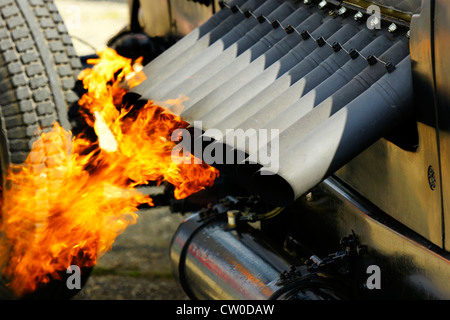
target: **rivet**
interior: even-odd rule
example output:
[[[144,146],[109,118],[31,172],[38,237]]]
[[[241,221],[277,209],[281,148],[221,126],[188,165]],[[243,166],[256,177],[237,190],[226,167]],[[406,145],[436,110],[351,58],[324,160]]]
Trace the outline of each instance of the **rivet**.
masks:
[[[290,34],[294,32],[294,28],[290,25],[289,25],[285,27],[285,30],[287,34]]]
[[[272,27],[274,28],[278,28],[280,26],[280,22],[279,24],[278,20],[273,20],[271,23]]]
[[[305,30],[300,33],[302,34],[300,34],[304,41],[305,40],[306,40],[310,38],[310,33],[309,35],[308,31]]]
[[[362,12],[358,11],[354,16],[354,20],[358,21],[362,19],[363,17],[364,16]]]
[[[431,165],[428,168],[428,179],[429,185],[431,190],[435,190],[436,186],[436,181],[435,172]]]
[[[341,7],[338,11],[338,15],[343,15],[347,12],[347,8],[345,7]]]
[[[395,32],[397,29],[397,25],[394,23],[393,23],[388,27],[388,31],[391,33]]]
[[[350,55],[351,59],[355,59],[359,56],[358,52],[354,49],[353,48],[349,50],[348,54]]]
[[[341,45],[337,42],[334,42],[332,45],[332,49],[335,51],[333,52],[337,52],[341,50],[342,49]]]
[[[325,0],[321,1],[318,5],[319,9],[322,9],[329,3]]]
[[[319,37],[316,41],[319,46],[320,47],[324,46],[326,43],[323,37]]]
[[[373,65],[377,63],[377,59],[372,55],[370,55],[367,57],[367,61],[369,65]]]
[[[387,62],[385,65],[385,67],[388,73],[389,73],[393,72],[396,68],[394,64],[391,62]]]

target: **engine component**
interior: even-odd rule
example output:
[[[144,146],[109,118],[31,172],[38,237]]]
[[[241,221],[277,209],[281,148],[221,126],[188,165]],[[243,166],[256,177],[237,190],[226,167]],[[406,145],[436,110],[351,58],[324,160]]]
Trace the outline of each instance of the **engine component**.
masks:
[[[133,90],[145,98],[160,101],[183,95],[188,97],[181,114],[194,128],[204,132],[202,139],[217,144],[216,150],[224,148],[223,159],[212,164],[233,162],[242,164],[237,170],[242,182],[268,202],[277,206],[287,206],[351,160],[377,140],[390,134],[393,130],[406,122],[413,112],[412,78],[406,29],[398,22],[394,33],[392,28],[369,30],[366,25],[344,14],[329,14],[336,5],[329,4],[325,7],[272,0],[257,4],[251,1],[225,4],[222,23],[215,28],[208,24],[208,33],[194,41],[199,35],[198,30],[189,36],[188,45],[177,44],[167,52],[147,65],[144,69],[149,78]],[[236,142],[233,135],[238,130],[248,132],[248,143]],[[265,142],[255,136],[264,130],[277,133]],[[237,24],[229,30],[221,27],[231,21]],[[273,157],[268,164],[262,158],[270,153]],[[250,142],[257,140],[259,144],[256,149]]]
[[[227,217],[228,211],[223,214],[206,211],[201,211],[188,217],[179,227],[174,236],[171,244],[170,257],[175,276],[187,295],[192,299],[241,299],[252,300],[261,299],[308,300],[312,299],[319,300],[341,299],[346,297],[347,293],[344,286],[335,279],[324,277],[322,266],[305,265],[295,266],[291,258],[273,245],[259,231],[248,226],[242,227],[230,226]],[[346,253],[334,260],[342,260]]]

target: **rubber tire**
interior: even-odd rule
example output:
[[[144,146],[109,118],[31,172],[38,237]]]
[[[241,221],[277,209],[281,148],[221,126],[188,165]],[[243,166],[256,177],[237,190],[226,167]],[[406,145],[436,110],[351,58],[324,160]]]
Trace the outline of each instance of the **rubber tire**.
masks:
[[[75,87],[76,78],[82,67],[62,18],[52,0],[1,0],[0,5],[0,121],[1,128],[0,139],[0,151],[1,167],[3,174],[9,163],[22,163],[30,153],[33,143],[43,131],[49,131],[57,120],[66,129],[70,129],[68,118],[68,107],[78,101],[78,96],[71,90]],[[60,280],[47,285],[33,294],[32,298],[70,298],[77,290],[68,290],[64,281]],[[11,293],[4,285],[0,284],[0,298],[7,298]],[[45,147],[41,150],[33,150],[33,152],[46,152]],[[45,154],[46,159],[51,156]]]

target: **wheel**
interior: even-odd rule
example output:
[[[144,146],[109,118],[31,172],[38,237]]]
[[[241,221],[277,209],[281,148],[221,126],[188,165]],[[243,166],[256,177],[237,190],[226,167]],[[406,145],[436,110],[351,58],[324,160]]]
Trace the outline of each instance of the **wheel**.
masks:
[[[0,121],[1,128],[0,139],[0,163],[3,174],[9,164],[20,164],[26,159],[30,152],[33,143],[43,131],[49,131],[56,121],[65,129],[70,129],[68,118],[68,107],[78,101],[78,97],[72,90],[75,84],[76,78],[82,66],[74,48],[70,37],[54,3],[50,0],[1,0],[0,5]],[[65,283],[62,279],[49,282],[43,289],[39,289],[30,296],[34,298],[42,297],[68,298],[76,291],[68,291]],[[8,297],[12,294],[5,285],[6,280],[0,277],[0,297]],[[43,148],[32,152],[44,152],[44,161],[41,156],[38,165],[43,165],[47,156],[45,144],[50,142],[44,142]]]

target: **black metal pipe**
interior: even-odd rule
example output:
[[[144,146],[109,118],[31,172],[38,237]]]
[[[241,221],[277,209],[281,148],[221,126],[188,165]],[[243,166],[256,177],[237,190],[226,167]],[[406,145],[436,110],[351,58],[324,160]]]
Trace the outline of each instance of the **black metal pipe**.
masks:
[[[282,206],[290,204],[324,179],[332,174],[372,144],[401,123],[413,112],[412,102],[413,96],[411,66],[410,56],[407,56],[397,67],[394,72],[388,73],[362,94],[312,130],[309,134],[290,146],[286,151],[279,155],[279,166],[277,171],[269,172],[264,168],[255,173],[252,180],[252,186],[267,202]]]

